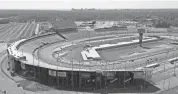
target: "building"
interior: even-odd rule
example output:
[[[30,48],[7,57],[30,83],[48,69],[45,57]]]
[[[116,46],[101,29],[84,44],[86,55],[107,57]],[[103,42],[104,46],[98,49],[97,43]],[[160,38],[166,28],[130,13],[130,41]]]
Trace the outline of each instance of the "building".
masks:
[[[52,21],[51,24],[51,28],[55,29],[60,32],[72,31],[76,31],[77,30],[77,26],[74,21],[69,20],[65,19],[59,19],[55,21]]]

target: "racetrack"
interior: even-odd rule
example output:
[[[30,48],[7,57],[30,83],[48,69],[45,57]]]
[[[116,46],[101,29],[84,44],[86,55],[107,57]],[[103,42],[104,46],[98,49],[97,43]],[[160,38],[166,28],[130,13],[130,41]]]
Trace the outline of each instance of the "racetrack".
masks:
[[[78,58],[74,56],[79,56],[75,54],[80,54],[81,50],[83,50],[84,45],[87,44],[91,43],[95,44],[102,44],[97,42],[93,43],[93,41],[97,41],[101,39],[102,40],[106,38],[108,36],[104,36],[103,38],[98,39],[91,37],[90,36],[91,41],[89,43],[88,39],[90,38],[85,38],[81,39],[77,37],[73,38],[72,38],[68,41],[66,41],[59,36],[55,34],[53,35],[42,37],[37,37],[33,39],[28,39],[27,41],[20,45],[19,49],[18,50],[19,52],[23,52],[25,56],[27,52],[30,55],[36,54],[33,57],[39,60],[39,64],[43,62],[53,65],[57,66],[61,66],[57,69],[62,70],[62,67],[68,68],[67,72],[68,71],[70,71],[70,68],[78,68],[90,70],[94,71],[98,70],[100,66],[96,66],[96,63],[98,62],[88,62],[90,63],[89,65],[85,64],[82,65],[75,63],[74,62],[72,66],[72,62],[61,64],[64,62],[57,62],[57,60],[52,56],[53,52],[58,51],[59,48],[65,45],[69,45],[71,43],[76,44],[78,45],[72,45],[75,47],[67,47],[63,49],[64,52],[68,50],[71,51],[69,58],[70,57]],[[134,62],[123,62],[122,63],[107,65],[109,67],[105,67],[107,70],[111,70],[116,71],[116,69],[124,69],[137,68],[141,66],[145,66],[145,64],[141,64],[135,63],[135,65],[131,64],[134,63]],[[144,46],[146,46],[149,48],[159,48],[158,46],[162,45],[163,44],[167,44],[166,41],[163,41],[159,42],[144,44]],[[72,35],[68,34],[64,35],[70,38],[73,35],[78,35],[73,33]],[[164,55],[168,53],[162,53],[164,54],[163,55],[159,56],[165,59],[169,59],[164,57],[166,56]],[[27,58],[28,62],[31,63],[33,63],[32,58],[31,60]],[[170,51],[170,56],[169,58],[172,58],[172,54]],[[162,62],[161,59],[157,61],[155,62]],[[127,46],[129,47],[125,50],[133,48],[131,47]],[[125,48],[120,48],[120,50],[123,50]],[[175,54],[176,56],[177,52],[175,49]],[[115,38],[113,35],[112,37],[108,37],[111,38]],[[164,76],[161,73],[160,77]],[[77,53],[75,53],[72,51],[77,51]],[[149,57],[145,59],[152,58],[153,57]],[[75,49],[79,46],[78,50]],[[143,62],[145,62],[140,60],[139,62]],[[105,68],[103,67],[100,69],[104,69]],[[138,48],[137,50],[138,50],[142,48]],[[159,81],[157,80],[155,79],[155,81]],[[22,35],[27,35],[25,34],[24,34]],[[171,74],[167,75],[170,76],[170,75]],[[139,61],[134,61],[137,62]],[[33,27],[32,25],[31,27]],[[108,43],[107,41],[106,43]],[[149,45],[151,44],[151,46]],[[146,50],[145,48],[144,50]],[[80,63],[82,63],[81,61]],[[104,61],[103,63],[105,63]],[[34,64],[30,64],[32,65]],[[74,54],[71,54],[72,53]],[[36,67],[36,64],[35,65]]]
[[[109,42],[105,40],[104,42],[95,42],[93,41],[98,41],[108,37],[108,39],[111,38],[118,38],[115,36],[112,37],[104,36],[97,39],[97,37],[83,38],[85,39],[76,38],[76,40],[63,41],[65,40],[60,37],[61,36],[55,35],[53,35],[51,36],[42,37],[38,38],[38,37],[32,40],[28,41],[19,47],[21,48],[17,49],[21,52],[27,53],[33,55],[34,53],[35,58],[40,62],[42,62],[56,66],[58,66],[66,68],[74,68],[78,69],[78,68],[90,70],[94,71],[102,69],[105,67],[106,70],[118,70],[125,69],[132,70],[141,67],[145,66],[147,64],[145,64],[148,58],[152,58],[152,63],[161,60],[159,57],[165,57],[165,55],[164,48],[158,47],[158,46],[163,44],[166,43],[162,41],[158,42],[151,42],[151,44],[153,46],[148,46],[150,43],[143,44],[149,48],[153,48],[152,49],[138,48],[137,49],[137,50],[131,46],[129,47],[132,47],[124,50],[127,54],[131,53],[132,52],[127,49],[138,51],[141,49],[146,51],[145,55],[141,54],[140,53],[140,57],[138,54],[130,56],[129,57],[126,55],[127,58],[122,57],[124,58],[121,61],[120,58],[117,58],[113,61],[115,62],[108,61],[110,60],[92,61],[83,61],[83,60],[80,53],[83,49],[84,46],[89,43],[94,44],[92,45],[99,44],[103,44]],[[63,48],[63,51],[66,53],[65,56],[60,57],[60,60],[58,61],[59,57],[58,59],[53,56],[54,52],[61,47],[65,46],[66,45],[72,45],[68,47],[67,46]],[[70,33],[66,34],[65,33],[65,37],[70,38]],[[121,47],[118,51],[122,51],[123,48]],[[119,55],[123,55],[123,53],[124,52],[117,52],[122,54]],[[159,51],[159,50],[161,51],[157,54],[154,54],[155,53]],[[72,33],[72,35],[76,34],[78,33]],[[122,39],[121,35],[120,37],[117,37]],[[169,50],[172,50],[172,48],[169,48]],[[174,56],[172,56],[168,58],[172,58]],[[151,54],[147,56],[148,53]],[[117,55],[115,55],[112,57],[116,56],[117,57]],[[88,41],[90,38],[90,42]],[[111,54],[110,56],[112,56],[112,53]],[[131,35],[127,36],[130,37],[130,36]],[[152,56],[151,56],[152,54],[154,55]],[[105,66],[106,64],[107,66],[107,67]],[[173,53],[176,54],[178,53]],[[126,61],[123,60],[125,59]],[[128,62],[131,61],[133,62]]]

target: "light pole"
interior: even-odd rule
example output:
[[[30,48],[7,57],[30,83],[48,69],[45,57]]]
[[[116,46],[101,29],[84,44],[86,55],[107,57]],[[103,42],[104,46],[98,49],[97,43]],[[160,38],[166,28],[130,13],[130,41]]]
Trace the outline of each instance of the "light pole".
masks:
[[[124,61],[124,69],[125,67],[124,76],[124,88],[126,88],[125,86],[125,82],[126,76],[125,78],[126,74],[126,61]]]
[[[59,61],[58,63],[59,59],[59,53],[57,51],[57,59],[56,57],[57,67],[56,73],[57,81],[57,86],[55,85],[57,87],[59,87],[59,78],[58,71]]]
[[[174,72],[173,76],[176,76],[176,64],[178,60],[177,59],[174,63]]]
[[[143,84],[144,88],[146,83],[145,81],[146,81],[147,69],[144,70],[145,74],[144,72],[144,79],[145,77],[144,82],[144,86]],[[147,67],[147,64],[151,63],[150,62],[148,58],[145,64],[146,64]]]
[[[164,63],[164,77],[163,88],[164,90],[165,78],[165,61]]]
[[[100,62],[101,67],[100,78],[100,87],[102,92],[102,77],[101,79],[103,72],[103,68],[102,70],[103,66],[101,63],[103,62]]]
[[[107,89],[108,84],[107,83],[107,71],[108,73],[107,68],[107,61],[105,64],[105,94],[108,94]]]
[[[22,53],[22,57],[23,55],[23,49],[21,49]]]
[[[73,56],[72,59],[72,91],[74,87],[74,78],[73,75],[74,77],[73,68]]]
[[[175,61],[174,64],[174,72],[173,76],[176,76],[176,65],[177,61]]]
[[[35,77],[36,74],[35,71],[34,60],[34,53],[32,54],[33,58],[33,63],[34,75],[34,81],[35,79],[36,75]]]
[[[91,31],[87,30],[89,38],[89,45],[90,43],[90,32]]]
[[[81,78],[80,75],[81,77],[80,68],[81,68],[80,61],[79,62],[79,88],[81,88]]]

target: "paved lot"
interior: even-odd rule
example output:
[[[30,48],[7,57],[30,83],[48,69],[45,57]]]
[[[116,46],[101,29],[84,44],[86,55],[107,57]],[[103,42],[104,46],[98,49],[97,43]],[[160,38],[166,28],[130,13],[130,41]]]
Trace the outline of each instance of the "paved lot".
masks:
[[[36,24],[30,23],[12,23],[8,24],[4,24],[4,26],[0,27],[0,40],[2,41],[9,42],[13,42],[23,38],[27,38],[32,36],[36,28]]]

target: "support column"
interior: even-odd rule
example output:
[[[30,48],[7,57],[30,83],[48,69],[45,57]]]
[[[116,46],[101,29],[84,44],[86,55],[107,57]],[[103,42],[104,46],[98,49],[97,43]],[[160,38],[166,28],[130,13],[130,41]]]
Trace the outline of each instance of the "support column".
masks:
[[[79,71],[79,88],[81,88],[82,81],[81,74]]]
[[[48,73],[47,69],[41,68],[39,67],[38,71],[37,78],[38,79],[40,83],[47,84],[47,79],[48,81],[47,77],[48,79],[48,74],[46,73]]]
[[[96,73],[96,88],[99,88],[99,90],[102,86],[101,75],[103,74],[99,73]]]

